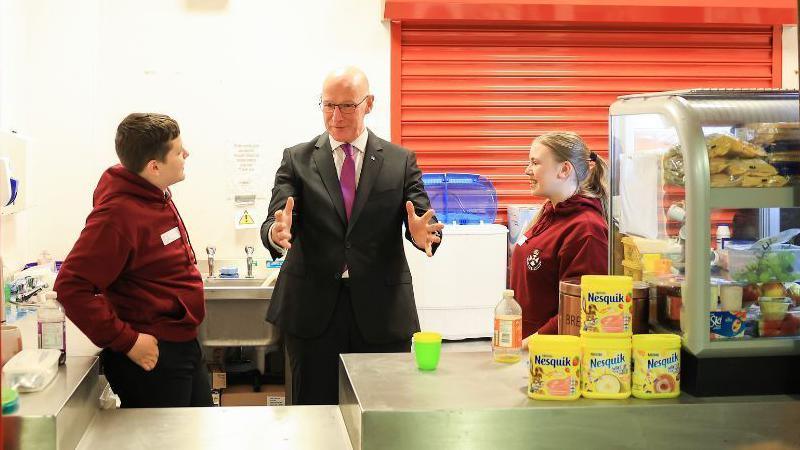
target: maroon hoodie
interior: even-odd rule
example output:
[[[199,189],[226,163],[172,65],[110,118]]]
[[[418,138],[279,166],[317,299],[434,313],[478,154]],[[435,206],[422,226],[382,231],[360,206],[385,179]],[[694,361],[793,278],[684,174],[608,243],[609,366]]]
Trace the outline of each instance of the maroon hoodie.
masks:
[[[172,201],[170,192],[165,193],[142,177],[118,165],[110,168],[102,175],[94,194],[93,209],[79,238],[60,269],[54,287],[68,317],[99,347],[126,353],[132,348],[140,332],[150,334],[160,340],[182,342],[196,338],[198,326],[204,318],[205,309],[202,279],[196,267],[196,259],[182,220]]]
[[[544,206],[541,216],[535,226],[524,234],[524,241],[517,242],[511,260],[511,287],[515,293],[515,297],[522,307],[522,318],[523,338],[537,332],[541,334],[557,334],[558,294],[560,280],[587,274],[607,274],[608,260],[608,228],[603,216],[601,200],[576,195],[554,206],[548,201]]]

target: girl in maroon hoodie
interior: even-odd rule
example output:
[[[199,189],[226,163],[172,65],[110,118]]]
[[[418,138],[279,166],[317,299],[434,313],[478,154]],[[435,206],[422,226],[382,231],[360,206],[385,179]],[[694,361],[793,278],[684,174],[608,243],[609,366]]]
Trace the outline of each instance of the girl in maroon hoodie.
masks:
[[[532,194],[547,199],[541,211],[517,242],[511,260],[511,286],[522,308],[523,337],[534,333],[557,334],[558,286],[562,279],[589,274],[607,274],[608,231],[605,213],[608,197],[608,188],[606,178],[607,166],[604,160],[589,150],[579,135],[569,132],[554,132],[541,135],[533,141],[525,174],[529,176]]]

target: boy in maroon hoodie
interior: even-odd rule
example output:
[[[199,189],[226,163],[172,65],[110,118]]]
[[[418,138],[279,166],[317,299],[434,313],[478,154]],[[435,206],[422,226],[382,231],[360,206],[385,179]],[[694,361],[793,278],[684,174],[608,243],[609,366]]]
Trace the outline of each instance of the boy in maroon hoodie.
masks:
[[[540,213],[516,244],[511,261],[511,287],[522,308],[523,337],[534,333],[557,334],[558,297],[559,282],[566,278],[590,274],[608,274],[608,231],[605,214],[608,197],[608,190],[606,178],[607,166],[603,159],[589,150],[578,134],[567,132],[546,133],[534,140],[529,155],[530,161],[524,173],[530,178],[532,194],[548,199]]]
[[[209,382],[197,336],[197,329],[205,314],[203,285],[185,226],[172,200],[170,186],[184,179],[184,163],[189,154],[183,147],[178,124],[170,117],[159,114],[134,113],[126,117],[118,126],[115,142],[116,151],[121,163],[106,170],[94,191],[93,209],[79,238],[60,269],[54,288],[68,316],[101,350],[101,362],[112,389],[121,397],[122,407],[169,407],[212,406]]]

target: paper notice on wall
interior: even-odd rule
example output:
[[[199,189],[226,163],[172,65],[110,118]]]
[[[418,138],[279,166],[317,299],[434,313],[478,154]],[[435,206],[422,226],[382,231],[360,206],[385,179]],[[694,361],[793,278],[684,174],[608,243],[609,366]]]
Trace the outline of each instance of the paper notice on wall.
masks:
[[[233,190],[233,196],[249,196],[254,195],[262,199],[267,193],[269,178],[274,175],[265,173],[266,168],[264,150],[264,146],[259,143],[233,143],[231,146],[231,153],[233,164],[233,172],[232,176]]]

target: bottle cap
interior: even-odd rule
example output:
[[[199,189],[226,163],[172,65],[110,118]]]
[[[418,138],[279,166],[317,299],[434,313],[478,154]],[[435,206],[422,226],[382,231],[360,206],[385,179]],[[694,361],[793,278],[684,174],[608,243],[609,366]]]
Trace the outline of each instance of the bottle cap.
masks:
[[[513,298],[514,296],[514,291],[509,289],[507,289],[503,291],[503,297],[506,298]]]

